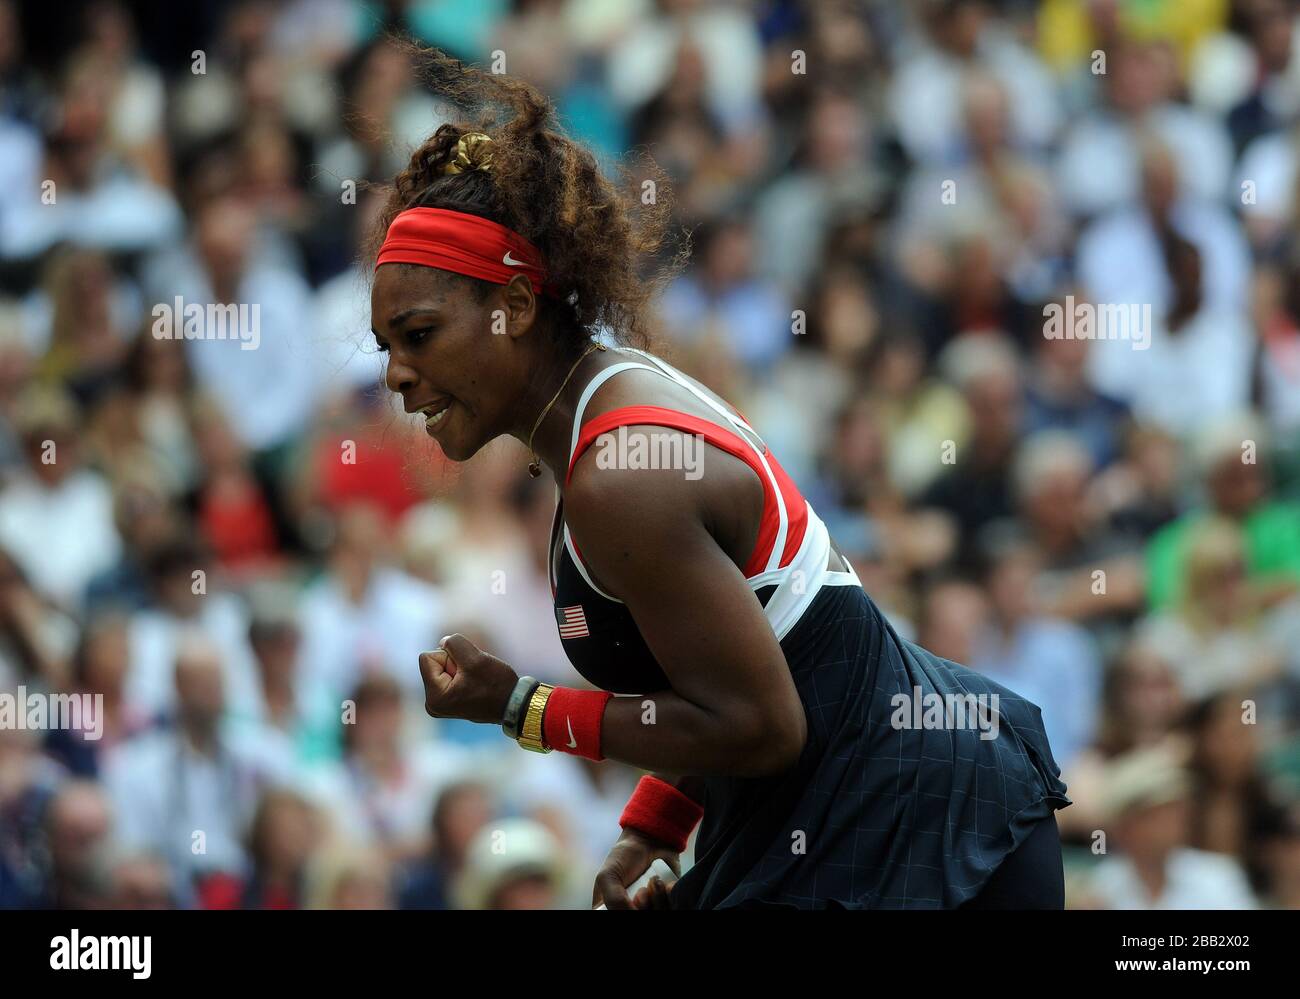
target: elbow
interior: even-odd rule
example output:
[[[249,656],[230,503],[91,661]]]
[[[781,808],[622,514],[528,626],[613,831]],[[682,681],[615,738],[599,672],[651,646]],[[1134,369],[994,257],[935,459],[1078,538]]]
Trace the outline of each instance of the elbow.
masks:
[[[794,767],[802,756],[807,739],[807,722],[801,703],[796,699],[795,703],[780,710],[747,712],[745,717],[727,726],[733,734],[732,746],[734,763],[733,775],[749,777],[776,776],[785,773]]]

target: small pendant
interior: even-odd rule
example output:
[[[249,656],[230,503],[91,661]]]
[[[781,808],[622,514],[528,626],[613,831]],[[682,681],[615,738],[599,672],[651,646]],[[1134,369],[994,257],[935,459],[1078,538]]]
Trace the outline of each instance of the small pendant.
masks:
[[[528,472],[531,478],[536,478],[542,474],[542,468],[539,460],[535,459],[528,464]]]

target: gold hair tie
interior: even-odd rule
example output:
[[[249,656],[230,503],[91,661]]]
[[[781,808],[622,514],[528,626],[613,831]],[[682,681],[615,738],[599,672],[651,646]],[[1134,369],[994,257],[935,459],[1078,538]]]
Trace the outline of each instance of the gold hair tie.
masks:
[[[460,136],[453,159],[444,166],[443,175],[452,175],[476,169],[486,172],[490,170],[493,156],[492,145],[493,140],[486,134],[479,132],[470,132]]]

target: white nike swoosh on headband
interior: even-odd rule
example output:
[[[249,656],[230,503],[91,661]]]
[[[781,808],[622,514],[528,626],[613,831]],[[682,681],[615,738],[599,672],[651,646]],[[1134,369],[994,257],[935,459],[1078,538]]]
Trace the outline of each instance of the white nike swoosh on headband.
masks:
[[[577,743],[572,729],[570,717],[566,716],[566,724],[568,728],[569,740],[570,738],[567,748],[577,748]]]
[[[517,260],[512,257],[510,251],[507,251],[503,257],[503,263],[512,266],[526,266],[526,262]]]

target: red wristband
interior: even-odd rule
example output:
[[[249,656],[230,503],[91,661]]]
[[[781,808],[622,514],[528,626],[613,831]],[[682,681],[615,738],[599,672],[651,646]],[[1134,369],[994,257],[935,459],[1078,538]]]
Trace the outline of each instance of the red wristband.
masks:
[[[605,705],[613,696],[610,692],[556,687],[548,698],[542,720],[544,741],[550,748],[595,760],[604,760],[601,750],[601,729]]]
[[[646,775],[641,778],[620,819],[620,827],[633,829],[671,847],[679,853],[685,850],[688,839],[705,811],[702,806],[670,784],[652,775]]]

